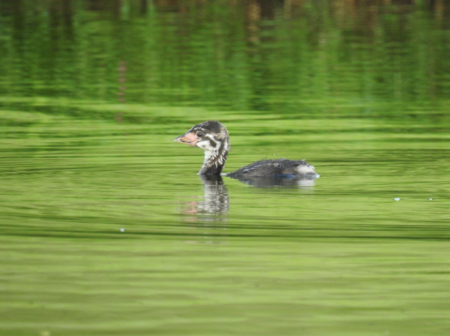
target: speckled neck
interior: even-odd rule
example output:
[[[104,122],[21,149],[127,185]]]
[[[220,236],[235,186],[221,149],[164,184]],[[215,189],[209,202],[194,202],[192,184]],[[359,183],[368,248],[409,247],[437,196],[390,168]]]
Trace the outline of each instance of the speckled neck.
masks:
[[[205,150],[205,159],[203,163],[202,167],[198,174],[201,175],[220,175],[227,159],[228,150],[229,146],[228,143],[222,144],[218,150],[213,151]]]

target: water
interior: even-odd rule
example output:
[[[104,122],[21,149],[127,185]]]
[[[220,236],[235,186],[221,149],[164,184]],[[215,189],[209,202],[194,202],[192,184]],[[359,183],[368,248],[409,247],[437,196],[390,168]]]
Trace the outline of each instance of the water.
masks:
[[[33,3],[0,1],[0,124],[1,128],[0,241],[0,335],[395,335],[448,335],[450,291],[448,169],[449,139],[449,9],[442,2],[361,6],[332,2],[225,2],[203,3],[170,1],[77,2],[55,1]],[[222,121],[230,131],[232,148],[224,172],[230,172],[256,160],[278,158],[307,159],[321,176],[313,185],[249,185],[224,176],[223,181],[203,181],[197,174],[203,159],[202,151],[172,142],[175,137],[208,118]]]

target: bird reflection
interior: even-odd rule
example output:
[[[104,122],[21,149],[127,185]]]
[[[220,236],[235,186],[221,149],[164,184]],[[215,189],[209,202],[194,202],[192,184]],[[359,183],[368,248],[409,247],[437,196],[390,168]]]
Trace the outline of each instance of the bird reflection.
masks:
[[[285,187],[293,187],[291,188],[300,187],[311,187],[315,185],[315,181],[319,176],[316,174],[309,174],[311,175],[296,176],[288,175],[276,177],[250,177],[240,176],[235,178],[244,183],[258,188]]]
[[[196,200],[190,201],[185,203],[181,212],[183,215],[187,215],[186,221],[191,223],[204,222],[220,222],[227,221],[227,214],[229,210],[229,206],[230,202],[228,193],[221,175],[199,175],[204,187],[204,193],[203,197],[197,196]],[[236,179],[246,184],[259,188],[290,188],[309,189],[314,186],[318,174],[312,175],[313,174],[300,177],[285,177],[241,177]]]
[[[190,216],[186,219],[190,222],[207,221],[222,221],[227,220],[226,214],[228,213],[229,207],[229,197],[225,186],[222,177],[215,175],[211,176],[205,175],[199,175],[200,178],[204,186],[204,195],[201,200],[188,202],[181,213]]]
[[[204,212],[211,213],[224,213],[228,212],[229,208],[229,198],[226,187],[221,176],[213,176],[201,175],[200,177],[204,185],[204,200],[201,205]]]

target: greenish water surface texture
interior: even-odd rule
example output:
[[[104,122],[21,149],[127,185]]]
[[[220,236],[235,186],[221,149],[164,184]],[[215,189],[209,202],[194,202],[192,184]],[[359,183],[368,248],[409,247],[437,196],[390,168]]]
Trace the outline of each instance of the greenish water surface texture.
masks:
[[[399,1],[128,0],[114,1],[24,0],[18,1],[0,0],[0,336],[146,335],[303,335],[307,336],[450,335],[450,180],[448,159],[450,147],[450,4],[445,1]],[[232,147],[224,172],[230,172],[257,160],[277,158],[307,159],[322,177],[310,184],[251,184],[224,177],[223,184],[204,182],[198,175],[204,152],[172,141],[191,127],[207,119],[222,121],[230,131]]]

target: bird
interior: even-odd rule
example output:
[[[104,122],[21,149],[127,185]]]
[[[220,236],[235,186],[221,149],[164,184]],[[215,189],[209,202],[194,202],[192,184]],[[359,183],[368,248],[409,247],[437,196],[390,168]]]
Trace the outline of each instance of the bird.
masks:
[[[184,134],[179,136],[174,139],[175,142],[190,145],[204,150],[205,158],[198,175],[215,176],[220,176],[224,167],[230,147],[230,142],[229,133],[226,127],[218,121],[212,120],[208,120],[194,126]],[[319,176],[315,171],[315,167],[303,160],[298,161],[286,159],[274,159],[272,160],[263,160],[254,162],[235,171],[224,175],[228,177],[240,179],[245,178],[263,177],[272,178],[315,178]]]

